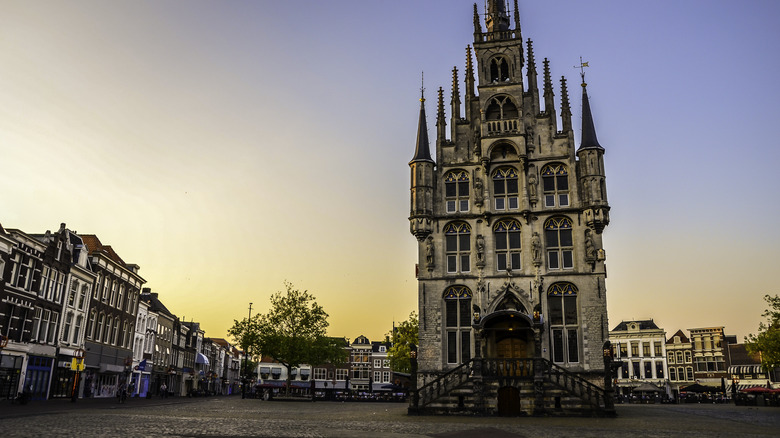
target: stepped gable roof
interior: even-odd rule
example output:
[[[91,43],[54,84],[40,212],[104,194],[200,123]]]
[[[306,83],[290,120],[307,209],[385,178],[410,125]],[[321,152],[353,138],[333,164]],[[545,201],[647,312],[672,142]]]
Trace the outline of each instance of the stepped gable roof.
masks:
[[[666,342],[667,344],[674,343],[672,342],[674,338],[675,337],[679,337],[682,344],[683,343],[688,343],[691,341],[690,340],[681,329],[680,329],[669,337]]]
[[[613,331],[628,331],[628,324],[634,323],[638,323],[638,330],[650,330],[654,329],[656,330],[660,329],[654,322],[652,319],[650,320],[627,321],[623,321],[614,328]]]
[[[112,260],[117,263],[126,268],[126,264],[113,249],[110,245],[103,245],[100,241],[96,235],[88,234],[81,234],[80,236],[82,240],[87,247],[90,253],[97,252],[102,252]]]

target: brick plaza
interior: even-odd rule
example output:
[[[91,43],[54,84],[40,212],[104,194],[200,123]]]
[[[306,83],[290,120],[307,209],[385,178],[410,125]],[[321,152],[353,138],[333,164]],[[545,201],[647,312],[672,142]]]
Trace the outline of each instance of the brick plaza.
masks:
[[[211,398],[133,399],[124,404],[117,403],[115,399],[97,399],[81,400],[75,404],[59,400],[32,402],[23,406],[0,402],[0,433],[3,437],[68,436],[90,437],[105,436],[137,437],[148,436],[213,437],[219,436],[290,437],[447,437],[451,438],[484,437],[494,438],[537,437],[746,437],[778,436],[780,432],[780,412],[779,408],[702,404],[664,405],[618,405],[618,418],[576,418],[408,416],[404,403],[365,403],[264,401],[233,396]]]

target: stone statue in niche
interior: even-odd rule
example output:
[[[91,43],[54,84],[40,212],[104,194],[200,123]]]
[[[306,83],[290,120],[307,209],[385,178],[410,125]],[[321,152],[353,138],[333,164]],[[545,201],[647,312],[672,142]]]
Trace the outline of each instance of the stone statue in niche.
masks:
[[[586,260],[590,262],[596,261],[597,257],[595,243],[592,236],[591,230],[587,229],[585,232],[585,244]]]
[[[482,235],[478,235],[476,239],[477,259],[477,267],[483,267],[485,263],[484,255],[485,245],[484,238]]]
[[[481,178],[475,178],[474,187],[475,205],[479,207],[483,206],[484,196],[484,189],[483,184]]]
[[[434,253],[435,249],[434,248],[433,237],[429,236],[426,241],[425,247],[426,261],[428,267],[434,267]]]
[[[529,172],[528,179],[528,186],[529,196],[531,200],[535,201],[537,198],[537,192],[538,182],[537,178],[535,174],[535,169],[532,168]]]
[[[541,239],[538,232],[534,232],[531,240],[533,261],[534,265],[540,265],[542,260],[542,250]]]

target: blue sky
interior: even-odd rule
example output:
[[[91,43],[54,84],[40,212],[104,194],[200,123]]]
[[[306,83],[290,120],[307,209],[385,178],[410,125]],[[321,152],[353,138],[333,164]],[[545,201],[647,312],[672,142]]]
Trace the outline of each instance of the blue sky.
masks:
[[[416,242],[408,232],[409,162],[414,151],[421,71],[424,75],[429,115],[433,114],[437,87],[443,87],[448,102],[453,65],[463,74],[466,47],[472,40],[472,2],[447,0],[375,2],[355,1],[4,1],[0,3],[0,144],[5,169],[0,174],[0,224],[39,233],[65,222],[72,230],[96,234],[129,262],[139,264],[148,284],[181,318],[200,320],[210,336],[223,336],[233,319],[244,317],[250,300],[255,311],[266,311],[269,297],[288,281],[313,293],[331,315],[331,335],[380,337],[416,307]],[[587,83],[599,141],[606,149],[605,163],[612,222],[605,232],[610,327],[623,320],[652,318],[670,334],[680,328],[725,326],[727,332],[743,336],[756,330],[766,295],[780,293],[771,277],[780,255],[780,231],[773,224],[780,215],[777,134],[780,58],[780,3],[773,1],[519,1],[523,36],[533,40],[537,64],[549,57],[553,76],[568,78],[579,139],[579,57],[589,62]]]

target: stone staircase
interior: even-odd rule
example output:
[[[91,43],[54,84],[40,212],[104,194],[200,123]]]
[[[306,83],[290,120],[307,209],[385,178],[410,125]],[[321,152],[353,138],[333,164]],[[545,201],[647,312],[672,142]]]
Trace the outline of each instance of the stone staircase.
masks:
[[[473,359],[427,383],[411,395],[409,414],[482,415],[505,415],[614,416],[614,407],[605,390],[574,373],[541,358],[529,359]],[[511,391],[514,395],[508,397],[516,402],[507,410],[506,406],[498,406],[501,391]]]

